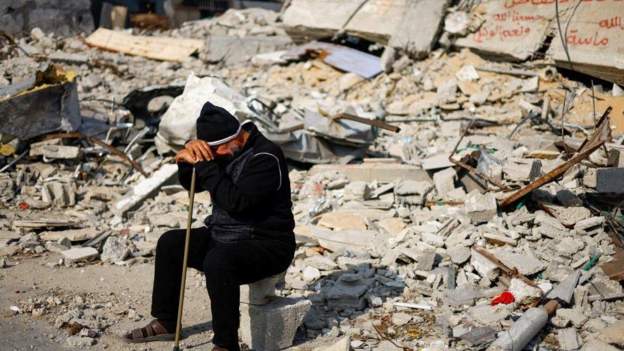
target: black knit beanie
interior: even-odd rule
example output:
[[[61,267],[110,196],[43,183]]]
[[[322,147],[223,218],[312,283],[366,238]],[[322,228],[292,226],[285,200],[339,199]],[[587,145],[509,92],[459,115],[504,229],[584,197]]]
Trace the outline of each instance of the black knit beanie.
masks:
[[[196,124],[197,138],[207,142],[212,146],[214,146],[228,142],[238,135],[241,126],[238,120],[226,110],[220,107],[214,105],[207,101],[203,106]]]

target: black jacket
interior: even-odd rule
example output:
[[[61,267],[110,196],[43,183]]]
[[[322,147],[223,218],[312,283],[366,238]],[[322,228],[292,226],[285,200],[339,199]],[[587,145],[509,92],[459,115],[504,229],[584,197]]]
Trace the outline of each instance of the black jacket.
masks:
[[[264,237],[294,241],[294,225],[288,169],[283,153],[279,147],[264,137],[252,123],[247,123],[242,127],[251,134],[243,149],[235,158],[227,163],[216,161],[203,161],[195,164],[197,177],[196,192],[209,190],[213,206],[213,213],[205,219],[206,225],[212,228],[213,237],[218,241],[231,242],[248,238],[260,238]],[[192,171],[192,166],[186,163],[179,163],[179,182],[189,190]]]

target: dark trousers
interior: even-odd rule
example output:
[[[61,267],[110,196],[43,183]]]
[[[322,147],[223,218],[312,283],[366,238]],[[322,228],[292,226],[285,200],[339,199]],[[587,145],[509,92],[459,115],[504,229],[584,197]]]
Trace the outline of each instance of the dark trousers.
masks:
[[[254,282],[285,271],[292,261],[295,248],[294,240],[252,239],[229,244],[220,243],[211,238],[210,229],[206,227],[191,229],[188,266],[203,271],[206,277],[206,283],[211,305],[212,317],[212,325],[214,333],[213,344],[226,348],[231,351],[239,351],[238,341],[240,285]],[[152,303],[152,315],[157,319],[176,322],[178,308],[184,245],[185,230],[171,230],[162,235],[158,241],[156,251],[155,270]]]

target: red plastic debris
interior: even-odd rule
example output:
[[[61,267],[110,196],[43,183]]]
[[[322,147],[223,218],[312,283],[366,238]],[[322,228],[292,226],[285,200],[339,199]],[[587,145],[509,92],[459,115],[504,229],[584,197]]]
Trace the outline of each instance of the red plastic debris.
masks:
[[[506,291],[493,298],[491,302],[491,305],[505,304],[509,304],[514,303],[515,299],[514,295],[510,292]]]
[[[24,202],[20,202],[18,205],[19,209],[22,210],[26,210],[30,208],[28,207],[30,207],[28,203]]]

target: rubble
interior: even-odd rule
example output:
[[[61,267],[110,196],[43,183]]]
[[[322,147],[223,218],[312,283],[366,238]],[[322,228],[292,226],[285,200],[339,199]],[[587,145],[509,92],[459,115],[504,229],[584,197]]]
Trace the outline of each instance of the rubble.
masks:
[[[67,131],[76,131],[81,123],[81,118],[77,92],[77,85],[75,79],[75,72],[65,72],[62,67],[51,65],[46,70],[37,72],[36,77],[31,77],[25,85],[21,85],[9,94],[0,93],[0,133],[7,134],[24,140],[60,130]]]
[[[61,252],[67,263],[76,263],[82,261],[93,259],[99,255],[98,250],[90,247],[76,247],[65,251]]]
[[[194,136],[196,113],[205,100],[222,106],[242,121],[250,121],[283,149],[289,161],[297,249],[293,262],[283,276],[241,287],[242,340],[258,349],[290,346],[294,337],[303,344],[321,342],[330,349],[520,349],[526,345],[540,349],[592,350],[624,347],[621,338],[623,261],[621,188],[623,118],[616,86],[555,69],[570,66],[559,55],[555,62],[540,58],[543,52],[552,57],[558,37],[543,47],[542,39],[553,23],[553,10],[542,5],[490,2],[472,8],[463,1],[446,10],[448,1],[345,1],[338,5],[296,0],[281,14],[258,9],[230,10],[220,16],[187,22],[172,30],[111,32],[102,29],[84,36],[97,47],[102,34],[114,39],[108,51],[83,44],[78,36],[60,37],[43,28],[11,42],[0,36],[1,102],[12,104],[33,94],[50,93],[58,102],[61,85],[72,110],[39,117],[21,104],[19,118],[9,113],[0,127],[0,261],[3,283],[17,291],[16,267],[45,268],[52,280],[60,273],[103,272],[122,268],[125,275],[151,270],[156,242],[163,232],[184,225],[188,195],[178,183],[171,154]],[[110,326],[125,321],[140,322],[146,306],[125,306],[139,296],[134,288],[96,303],[72,291],[59,303],[38,287],[28,291],[33,301],[11,301],[11,317],[42,318],[62,329],[59,342],[75,348],[117,348],[109,342]],[[611,79],[619,68],[609,60],[584,64],[585,57],[572,55],[573,70]],[[36,72],[57,72],[51,62],[77,74],[63,83],[34,84]],[[522,61],[512,64],[491,60],[466,49],[449,50],[452,44]],[[197,194],[195,219],[211,211],[209,195]],[[550,299],[562,304],[555,313],[545,311]],[[43,98],[30,106],[60,107]],[[203,286],[201,275],[190,277],[197,287]],[[205,301],[188,300],[200,312]],[[584,26],[575,16],[569,26]],[[189,348],[201,344],[190,337]],[[520,25],[530,32],[513,32]],[[443,20],[445,32],[437,39]]]

